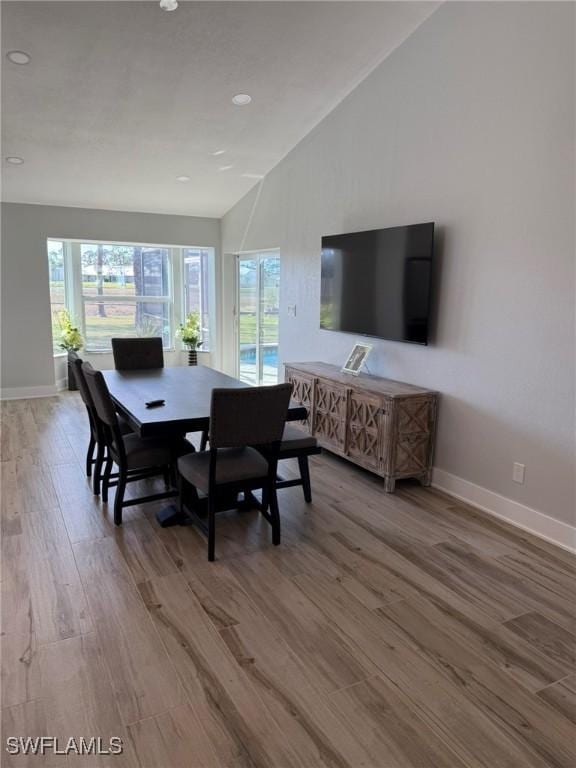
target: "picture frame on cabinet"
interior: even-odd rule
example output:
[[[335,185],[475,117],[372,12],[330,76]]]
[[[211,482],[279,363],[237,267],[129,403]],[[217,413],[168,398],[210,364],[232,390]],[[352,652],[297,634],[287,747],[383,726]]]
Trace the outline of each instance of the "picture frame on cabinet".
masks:
[[[372,348],[372,345],[364,343],[356,343],[350,353],[341,371],[347,373],[358,376]]]

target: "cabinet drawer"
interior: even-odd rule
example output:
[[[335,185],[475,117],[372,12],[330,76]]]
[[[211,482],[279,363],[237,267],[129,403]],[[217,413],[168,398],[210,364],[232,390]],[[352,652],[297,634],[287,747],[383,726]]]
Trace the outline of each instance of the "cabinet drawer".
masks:
[[[397,427],[399,435],[418,434],[426,433],[427,434],[431,431],[433,416],[432,400],[428,397],[411,397],[408,398],[396,400],[395,406],[397,410]]]
[[[315,410],[328,414],[339,420],[344,420],[346,416],[346,390],[343,386],[331,385],[322,380],[317,380],[316,384],[315,399]]]

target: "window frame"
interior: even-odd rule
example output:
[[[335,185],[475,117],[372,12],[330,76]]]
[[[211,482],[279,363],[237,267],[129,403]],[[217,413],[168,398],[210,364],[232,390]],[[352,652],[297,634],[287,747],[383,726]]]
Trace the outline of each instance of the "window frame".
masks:
[[[163,346],[164,351],[175,351],[174,300],[174,278],[173,273],[174,247],[167,245],[149,244],[120,241],[83,239],[70,241],[72,246],[72,257],[75,268],[76,277],[74,281],[78,296],[77,303],[81,320],[80,325],[83,337],[86,341],[86,321],[85,306],[90,303],[123,304],[154,303],[168,305],[169,333],[169,342],[167,346]],[[95,301],[94,295],[84,294],[81,254],[81,246],[90,244],[164,249],[168,251],[168,295],[158,296],[147,296],[128,294],[109,296],[103,296],[101,301]],[[84,350],[90,354],[111,354],[112,347],[105,349],[92,349],[87,345]]]
[[[185,251],[189,250],[206,251],[208,254],[207,265],[207,291],[200,291],[201,301],[201,332],[200,337],[203,344],[198,351],[205,352],[210,352],[214,346],[214,335],[216,331],[215,316],[216,291],[215,278],[215,247],[211,246],[181,246],[179,260],[179,277],[181,289],[180,305],[181,311],[181,318],[179,322],[183,323],[185,318],[189,312],[187,305],[187,285],[185,277],[185,262],[186,258]],[[209,344],[205,347],[204,340],[204,332],[202,326],[202,317],[205,313],[209,318],[208,336]],[[202,298],[205,294],[207,292],[208,311],[207,313],[202,312]],[[202,284],[203,273],[202,264],[202,260],[200,261],[201,269],[200,281]]]
[[[46,256],[48,256],[48,244],[51,242],[58,242],[62,243],[63,267],[63,306],[71,313],[70,306],[71,302],[70,298],[73,290],[72,283],[70,264],[69,242],[64,238],[56,237],[46,237]],[[51,274],[49,265],[49,272],[48,276],[49,280],[50,314],[51,332],[53,327],[53,316],[51,288]],[[52,343],[53,357],[57,358],[68,355],[65,350],[55,350],[54,337],[52,332]]]
[[[170,336],[169,345],[164,347],[164,351],[171,352],[178,351],[176,340],[176,332],[179,324],[183,322],[186,315],[186,306],[184,274],[184,251],[189,250],[208,251],[208,309],[210,348],[202,347],[201,352],[208,352],[213,349],[216,330],[215,300],[216,296],[215,274],[216,246],[196,245],[175,245],[118,240],[48,236],[45,241],[47,257],[48,241],[63,242],[64,284],[64,304],[86,340],[86,326],[85,303],[94,303],[94,296],[85,294],[83,289],[81,251],[81,244],[119,245],[163,249],[168,251],[168,267],[167,271],[169,295],[160,296],[119,295],[104,297],[106,304],[123,303],[136,304],[145,302],[164,304],[168,306],[169,330]],[[107,349],[92,349],[85,347],[85,352],[91,355],[111,354],[111,346]],[[59,352],[53,351],[54,358],[66,355],[65,351]]]

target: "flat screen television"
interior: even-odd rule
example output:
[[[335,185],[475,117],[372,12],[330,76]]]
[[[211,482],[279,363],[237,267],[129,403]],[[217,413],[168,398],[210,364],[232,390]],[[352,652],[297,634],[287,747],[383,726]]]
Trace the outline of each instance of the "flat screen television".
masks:
[[[323,237],[321,265],[321,307],[320,324],[323,329],[376,337],[384,339],[427,345],[429,335],[430,291],[432,278],[434,223],[420,224]]]

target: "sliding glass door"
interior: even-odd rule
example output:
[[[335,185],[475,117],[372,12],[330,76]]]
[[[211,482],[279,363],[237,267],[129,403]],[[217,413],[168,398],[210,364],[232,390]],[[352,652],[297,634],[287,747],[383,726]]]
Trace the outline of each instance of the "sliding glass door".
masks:
[[[238,377],[247,383],[256,385],[275,384],[278,380],[278,332],[279,310],[280,261],[278,250],[238,255],[237,267],[238,303]]]

